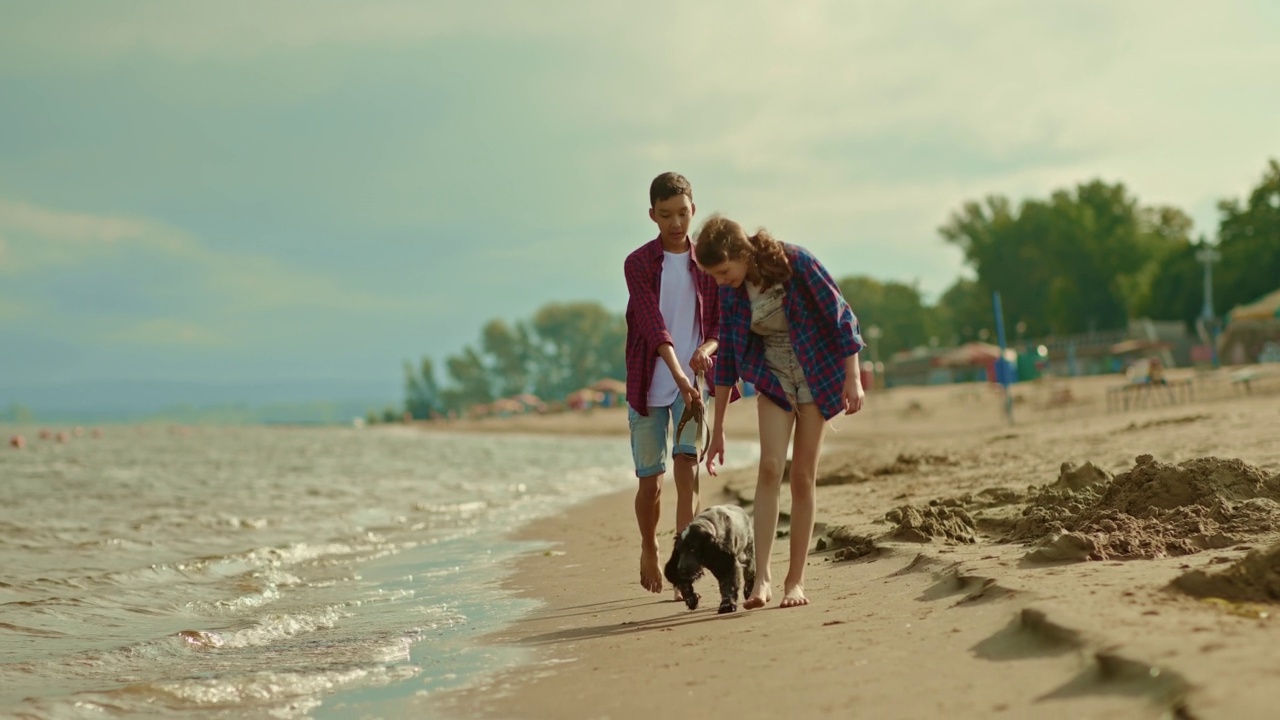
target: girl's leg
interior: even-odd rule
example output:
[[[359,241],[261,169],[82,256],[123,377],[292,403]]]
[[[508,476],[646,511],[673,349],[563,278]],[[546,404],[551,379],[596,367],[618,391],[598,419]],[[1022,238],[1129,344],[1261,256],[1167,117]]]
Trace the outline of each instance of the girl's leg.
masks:
[[[761,453],[753,512],[756,567],[756,581],[750,597],[742,604],[745,609],[760,608],[772,600],[770,556],[777,528],[779,495],[794,418],[793,414],[782,409],[762,394],[757,401]]]
[[[780,606],[791,607],[808,604],[803,588],[804,572],[812,536],[816,511],[816,480],[818,461],[826,424],[815,403],[797,405],[795,437],[790,477],[791,495],[790,556],[788,572],[784,582],[784,596]]]

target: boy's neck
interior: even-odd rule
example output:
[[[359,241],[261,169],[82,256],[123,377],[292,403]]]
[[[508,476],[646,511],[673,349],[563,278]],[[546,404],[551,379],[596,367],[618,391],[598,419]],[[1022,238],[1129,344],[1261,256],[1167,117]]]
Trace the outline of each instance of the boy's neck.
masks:
[[[690,251],[691,243],[687,235],[679,241],[675,243],[665,236],[661,238],[662,246],[665,252],[676,254],[684,253]]]

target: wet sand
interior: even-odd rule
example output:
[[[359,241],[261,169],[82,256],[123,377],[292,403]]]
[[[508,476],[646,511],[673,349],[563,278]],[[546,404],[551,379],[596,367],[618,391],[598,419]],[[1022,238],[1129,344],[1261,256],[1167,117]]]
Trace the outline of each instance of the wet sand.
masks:
[[[806,586],[812,606],[778,609],[787,543],[775,543],[775,603],[765,609],[718,616],[712,603],[694,611],[638,587],[638,546],[629,492],[598,498],[522,530],[523,537],[553,542],[552,550],[522,557],[506,585],[544,607],[489,641],[530,650],[532,663],[463,690],[411,701],[456,717],[531,718],[643,718],[704,711],[740,717],[833,715],[874,717],[1271,718],[1280,695],[1273,678],[1280,663],[1280,559],[1266,553],[1280,537],[1280,374],[1274,371],[1245,395],[1221,372],[1197,378],[1195,401],[1160,405],[1153,396],[1137,411],[1106,413],[1106,390],[1121,381],[1112,377],[1017,386],[1014,425],[1005,422],[1001,395],[986,388],[952,386],[871,393],[866,412],[839,420],[824,449],[818,497],[823,549],[810,554]],[[727,501],[751,506],[754,468],[702,479],[704,504]],[[750,435],[754,408],[747,400],[732,407],[730,433]],[[620,442],[625,435],[625,413],[599,410],[591,426],[603,432],[609,412],[621,419]],[[572,423],[539,418],[546,432],[572,431]],[[664,494],[664,528],[672,521],[672,492]],[[717,594],[709,576],[697,585],[704,598]],[[385,707],[389,717],[415,710]]]

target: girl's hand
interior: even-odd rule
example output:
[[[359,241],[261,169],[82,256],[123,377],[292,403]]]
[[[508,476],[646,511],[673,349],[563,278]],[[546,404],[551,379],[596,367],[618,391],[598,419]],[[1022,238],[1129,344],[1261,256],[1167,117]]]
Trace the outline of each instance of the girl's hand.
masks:
[[[862,409],[865,398],[865,392],[862,386],[861,380],[858,376],[853,376],[848,378],[844,384],[842,392],[842,396],[845,414],[850,415],[856,413]]]
[[[711,440],[706,450],[706,466],[710,475],[717,476],[716,465],[717,459],[722,466],[724,459],[725,436],[723,429],[718,429],[713,432]]]
[[[709,353],[702,347],[698,347],[693,353],[690,360],[690,368],[696,373],[708,373],[712,367],[712,362]]]

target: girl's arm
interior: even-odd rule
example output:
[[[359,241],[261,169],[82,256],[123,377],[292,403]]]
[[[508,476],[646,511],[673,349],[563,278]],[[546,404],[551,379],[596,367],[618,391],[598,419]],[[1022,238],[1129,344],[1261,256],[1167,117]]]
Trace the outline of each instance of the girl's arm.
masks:
[[[716,465],[724,463],[725,436],[723,424],[726,410],[732,398],[734,386],[716,384],[714,392],[714,409],[712,438],[706,450],[706,456],[705,460],[708,471],[713,476],[717,474]]]
[[[856,356],[864,346],[856,316],[844,298],[838,286],[825,267],[810,253],[803,249],[799,249],[796,255],[795,270],[813,295],[820,313],[831,320],[834,324],[841,350],[844,357]]]

